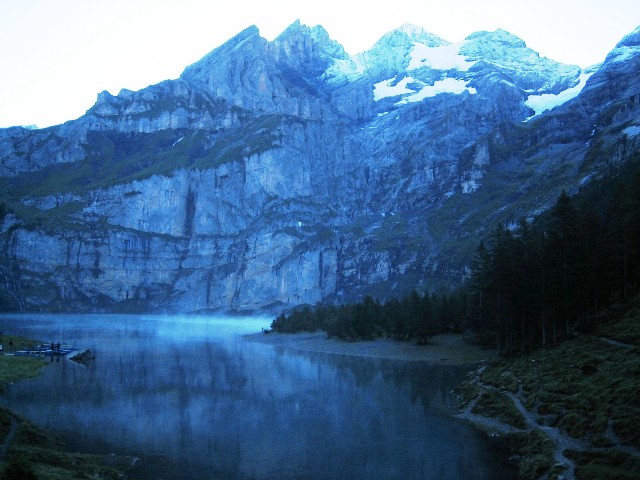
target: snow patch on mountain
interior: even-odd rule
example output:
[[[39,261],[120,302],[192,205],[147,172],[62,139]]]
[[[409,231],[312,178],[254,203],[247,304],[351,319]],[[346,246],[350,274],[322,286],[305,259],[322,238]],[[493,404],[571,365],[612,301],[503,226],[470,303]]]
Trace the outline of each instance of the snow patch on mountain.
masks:
[[[636,125],[634,125],[624,129],[623,132],[624,133],[629,137],[633,137],[638,136],[640,135],[640,126]]]
[[[577,83],[582,72],[579,66],[562,64],[541,56],[526,46],[523,40],[503,30],[477,32],[467,37],[464,41],[453,43],[432,34],[419,27],[407,24],[385,35],[369,50],[353,56],[335,56],[321,78],[329,84],[338,87],[357,82],[372,82],[375,102],[390,97],[404,96],[402,103],[416,102],[441,93],[461,94],[465,91],[474,94],[476,90],[467,86],[467,81],[474,78],[474,86],[482,91],[487,83],[477,82],[477,78],[489,78],[488,72],[495,72],[494,82],[507,81],[530,96],[527,104],[535,111],[535,115],[561,104],[577,95],[582,88],[584,81],[571,90],[565,87]]]
[[[433,97],[443,93],[460,94],[466,91],[471,94],[476,94],[477,92],[475,88],[467,86],[469,82],[463,80],[451,78],[445,78],[445,79],[437,81],[432,85],[426,85],[416,93],[406,97],[395,104],[400,105],[408,103],[419,102],[426,98]]]
[[[579,95],[582,90],[593,73],[583,73],[580,75],[578,84],[557,94],[548,94],[530,95],[525,102],[527,106],[534,110],[535,114],[528,118],[528,120],[534,117],[565,103]]]
[[[431,47],[422,43],[414,42],[414,46],[410,54],[411,58],[407,70],[414,70],[419,68],[428,67],[437,70],[452,70],[467,71],[477,62],[469,60],[466,56],[460,54],[460,48],[464,43],[451,44],[441,46]]]
[[[407,86],[416,81],[413,77],[405,77],[397,83],[394,78],[388,79],[374,84],[373,89],[374,100],[377,101],[381,100],[385,98],[398,96],[406,94],[412,94],[416,92]]]
[[[408,76],[397,82],[395,78],[385,80],[374,84],[373,89],[374,100],[379,101],[385,98],[407,95],[401,100],[396,103],[396,105],[401,105],[409,103],[419,102],[427,98],[436,96],[443,93],[460,94],[466,91],[472,94],[477,94],[476,88],[468,87],[468,81],[451,78],[446,78],[437,81],[432,85],[428,85],[421,81],[409,76]]]
[[[466,194],[473,193],[478,190],[480,186],[478,182],[477,183],[475,179],[470,179],[472,180],[465,181],[461,183],[461,189],[463,194]]]

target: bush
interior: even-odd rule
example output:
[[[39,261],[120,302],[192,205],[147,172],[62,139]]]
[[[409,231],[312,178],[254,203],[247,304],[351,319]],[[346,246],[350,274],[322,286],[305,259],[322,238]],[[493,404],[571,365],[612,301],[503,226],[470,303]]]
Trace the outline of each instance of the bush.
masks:
[[[6,467],[2,478],[6,480],[37,480],[37,477],[33,470],[32,466],[23,458],[15,458],[10,461]]]

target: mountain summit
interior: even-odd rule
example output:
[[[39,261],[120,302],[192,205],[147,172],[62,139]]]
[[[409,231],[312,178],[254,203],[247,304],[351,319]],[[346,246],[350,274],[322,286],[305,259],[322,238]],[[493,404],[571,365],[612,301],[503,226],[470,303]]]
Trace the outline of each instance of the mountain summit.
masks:
[[[104,91],[83,117],[56,127],[33,131],[18,127],[0,130],[1,231],[0,307],[8,310],[161,311],[242,311],[275,310],[305,303],[349,301],[369,294],[384,299],[414,289],[434,290],[458,284],[465,277],[476,243],[498,222],[509,224],[531,217],[554,201],[562,190],[573,191],[615,166],[636,157],[640,149],[640,58],[637,29],[622,40],[601,65],[587,71],[540,56],[522,40],[502,30],[475,33],[453,44],[413,25],[405,25],[383,36],[370,50],[351,56],[320,26],[309,27],[296,21],[272,42],[261,37],[257,27],[249,27],[184,70],[181,76],[135,92],[123,89],[116,97]]]

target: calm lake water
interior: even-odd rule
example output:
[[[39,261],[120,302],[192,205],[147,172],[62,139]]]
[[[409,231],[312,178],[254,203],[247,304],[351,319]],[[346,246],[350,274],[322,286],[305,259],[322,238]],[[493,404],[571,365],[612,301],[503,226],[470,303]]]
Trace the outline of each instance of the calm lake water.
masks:
[[[86,367],[64,359],[54,360],[41,377],[9,385],[0,396],[0,402],[45,428],[58,433],[73,450],[138,456],[140,460],[128,477],[135,479],[435,479],[511,479],[517,476],[504,460],[505,452],[468,424],[454,418],[450,390],[465,377],[466,370],[458,367],[296,352],[246,340],[242,336],[268,326],[270,319],[181,316],[83,315],[1,315],[0,328],[3,332],[28,336],[46,342],[60,342],[91,349],[97,357]]]

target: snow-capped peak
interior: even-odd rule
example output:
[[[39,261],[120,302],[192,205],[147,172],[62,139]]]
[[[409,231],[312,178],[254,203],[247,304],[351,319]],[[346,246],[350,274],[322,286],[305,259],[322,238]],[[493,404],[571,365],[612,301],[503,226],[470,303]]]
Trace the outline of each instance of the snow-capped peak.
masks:
[[[498,29],[494,31],[479,31],[469,35],[466,39],[467,41],[480,40],[484,43],[490,43],[507,45],[518,48],[525,48],[526,44],[523,40],[507,31],[502,29]]]
[[[371,49],[358,55],[336,60],[325,72],[325,80],[335,84],[344,84],[366,76],[373,84],[373,100],[378,101],[385,99],[394,99],[395,106],[416,102],[441,94],[474,94],[486,87],[489,78],[499,78],[528,95],[529,99],[528,105],[538,114],[547,109],[566,101],[579,93],[588,78],[577,66],[561,64],[540,55],[528,47],[522,39],[504,30],[482,31],[471,34],[463,42],[451,43],[415,25],[405,24],[383,36]],[[498,71],[500,76],[491,77]]]
[[[434,34],[429,32],[423,28],[418,26],[406,23],[400,27],[385,34],[375,43],[371,50],[376,50],[381,48],[396,47],[402,46],[407,47],[411,45],[415,42],[421,43],[432,47],[450,44],[451,43]]]
[[[421,27],[414,24],[408,23],[404,23],[406,24],[401,25],[397,30],[401,31],[405,33],[410,37],[419,36],[425,33],[425,29]]]
[[[404,34],[412,41],[422,43],[431,46],[437,46],[450,43],[449,42],[419,26],[407,23],[405,23],[395,31]]]
[[[455,47],[448,51],[436,50],[441,47],[448,47],[450,43],[420,27],[410,24],[404,24],[399,28],[387,33],[376,42],[370,50],[346,59],[337,60],[327,71],[324,77],[333,82],[340,82],[353,80],[366,72],[373,77],[384,78],[407,70],[429,66],[435,69],[441,69],[443,64],[447,64],[447,68],[455,68],[466,69],[464,62],[461,58],[457,58]]]
[[[634,31],[624,37],[606,57],[606,62],[611,63],[616,63],[625,61],[634,56],[640,54],[640,25]]]
[[[475,62],[470,60],[459,52],[463,43],[452,44],[430,47],[422,43],[414,42],[414,47],[411,53],[411,60],[407,69],[410,70],[426,67],[437,70],[452,70],[467,71]]]

